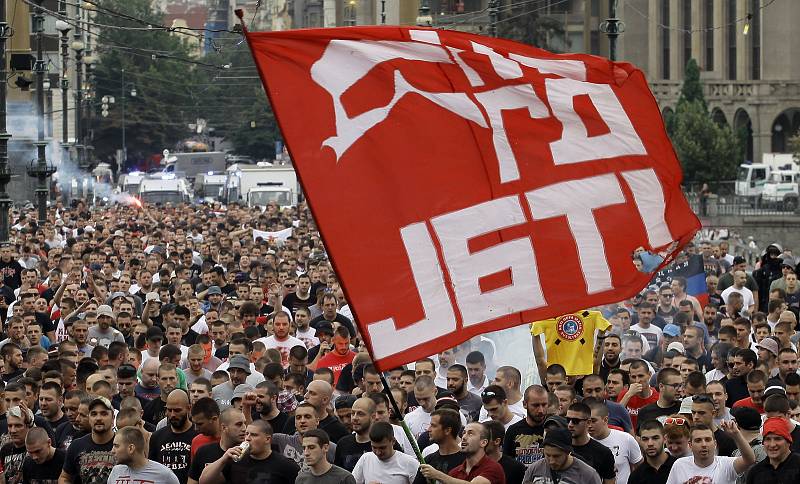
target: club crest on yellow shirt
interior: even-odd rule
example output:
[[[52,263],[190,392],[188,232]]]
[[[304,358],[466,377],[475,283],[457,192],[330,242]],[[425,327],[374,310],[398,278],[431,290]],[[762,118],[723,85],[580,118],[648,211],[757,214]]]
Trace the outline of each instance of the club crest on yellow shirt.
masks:
[[[565,340],[573,341],[581,337],[584,331],[583,323],[579,317],[572,314],[560,316],[557,322],[556,329],[559,337]]]

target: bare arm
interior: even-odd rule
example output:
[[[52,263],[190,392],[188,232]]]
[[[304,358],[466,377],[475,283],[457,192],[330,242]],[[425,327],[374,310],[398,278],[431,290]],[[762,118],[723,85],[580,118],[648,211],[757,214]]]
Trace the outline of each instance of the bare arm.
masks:
[[[59,477],[58,482],[60,484],[72,484],[74,481],[72,476],[68,473],[62,470],[62,471]]]
[[[221,458],[208,465],[204,468],[200,477],[199,484],[223,484],[225,480],[223,472],[229,462],[233,461],[234,456],[237,458],[241,456],[242,450],[239,446],[235,446],[226,450],[226,451]]]
[[[737,447],[742,454],[733,461],[734,468],[737,474],[741,474],[744,472],[755,463],[755,454],[747,441],[739,430],[735,421],[724,421],[719,425],[727,434],[733,438],[736,443]]]
[[[544,385],[546,381],[546,373],[547,365],[544,352],[544,349],[542,345],[541,340],[539,335],[531,335],[532,346],[534,354],[535,362],[536,362],[541,384]]]

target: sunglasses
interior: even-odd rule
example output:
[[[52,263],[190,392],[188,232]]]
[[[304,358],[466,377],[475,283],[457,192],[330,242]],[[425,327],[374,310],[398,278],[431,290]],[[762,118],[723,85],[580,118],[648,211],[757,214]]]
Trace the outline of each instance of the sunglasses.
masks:
[[[588,418],[568,417],[567,418],[568,422],[574,424],[572,425],[577,425],[582,423],[588,420]]]
[[[677,425],[679,426],[688,425],[688,420],[683,418],[677,417],[667,417],[664,422],[664,425]]]

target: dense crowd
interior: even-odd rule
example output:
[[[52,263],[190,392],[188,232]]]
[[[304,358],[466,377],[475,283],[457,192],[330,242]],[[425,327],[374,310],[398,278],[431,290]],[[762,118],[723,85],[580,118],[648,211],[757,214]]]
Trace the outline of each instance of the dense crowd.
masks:
[[[591,312],[611,327],[596,334],[596,353],[588,351],[590,374],[574,375],[571,364],[557,362],[555,352],[536,354],[540,384],[523,385],[528,369],[510,366],[491,338],[479,337],[405,367],[381,373],[374,368],[307,207],[253,209],[218,205],[140,207],[120,205],[91,207],[78,203],[50,208],[47,222],[38,225],[32,212],[12,210],[10,243],[0,247],[1,390],[0,411],[0,475],[6,483],[331,483],[601,483],[800,483],[800,387],[796,331],[800,295],[792,252],[771,244],[754,268],[727,253],[727,245],[702,242],[685,250],[703,256],[708,294],[700,299],[687,294],[683,278],[648,288],[634,298]]]

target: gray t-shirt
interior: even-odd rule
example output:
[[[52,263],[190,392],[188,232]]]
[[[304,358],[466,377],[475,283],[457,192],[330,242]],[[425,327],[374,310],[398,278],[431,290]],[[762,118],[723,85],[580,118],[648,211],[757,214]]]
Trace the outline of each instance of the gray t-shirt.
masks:
[[[100,346],[108,347],[111,342],[117,341],[125,343],[125,339],[121,332],[115,329],[110,327],[104,331],[100,327],[99,325],[93,325],[88,330],[88,340],[95,338]]]
[[[356,484],[355,478],[352,474],[337,466],[333,465],[326,473],[316,476],[311,473],[310,469],[302,470],[298,475],[294,484]]]
[[[180,484],[178,478],[170,469],[163,465],[148,459],[146,466],[140,469],[133,469],[127,465],[118,464],[114,466],[107,481],[110,484],[129,484],[133,482],[152,482],[162,484]]]
[[[555,472],[557,477],[554,479],[554,474],[547,462],[547,459],[540,459],[529,466],[523,478],[523,484],[543,483],[558,482],[562,484],[601,484],[601,480],[598,473],[591,467],[576,457],[573,457],[573,464],[565,470]]]
[[[295,462],[301,469],[305,469],[304,456],[302,446],[302,438],[298,431],[292,435],[280,433],[274,433],[272,437],[273,444],[277,445],[280,453],[285,457]],[[327,454],[327,458],[329,462],[333,462],[335,457],[336,443],[330,442]]]

